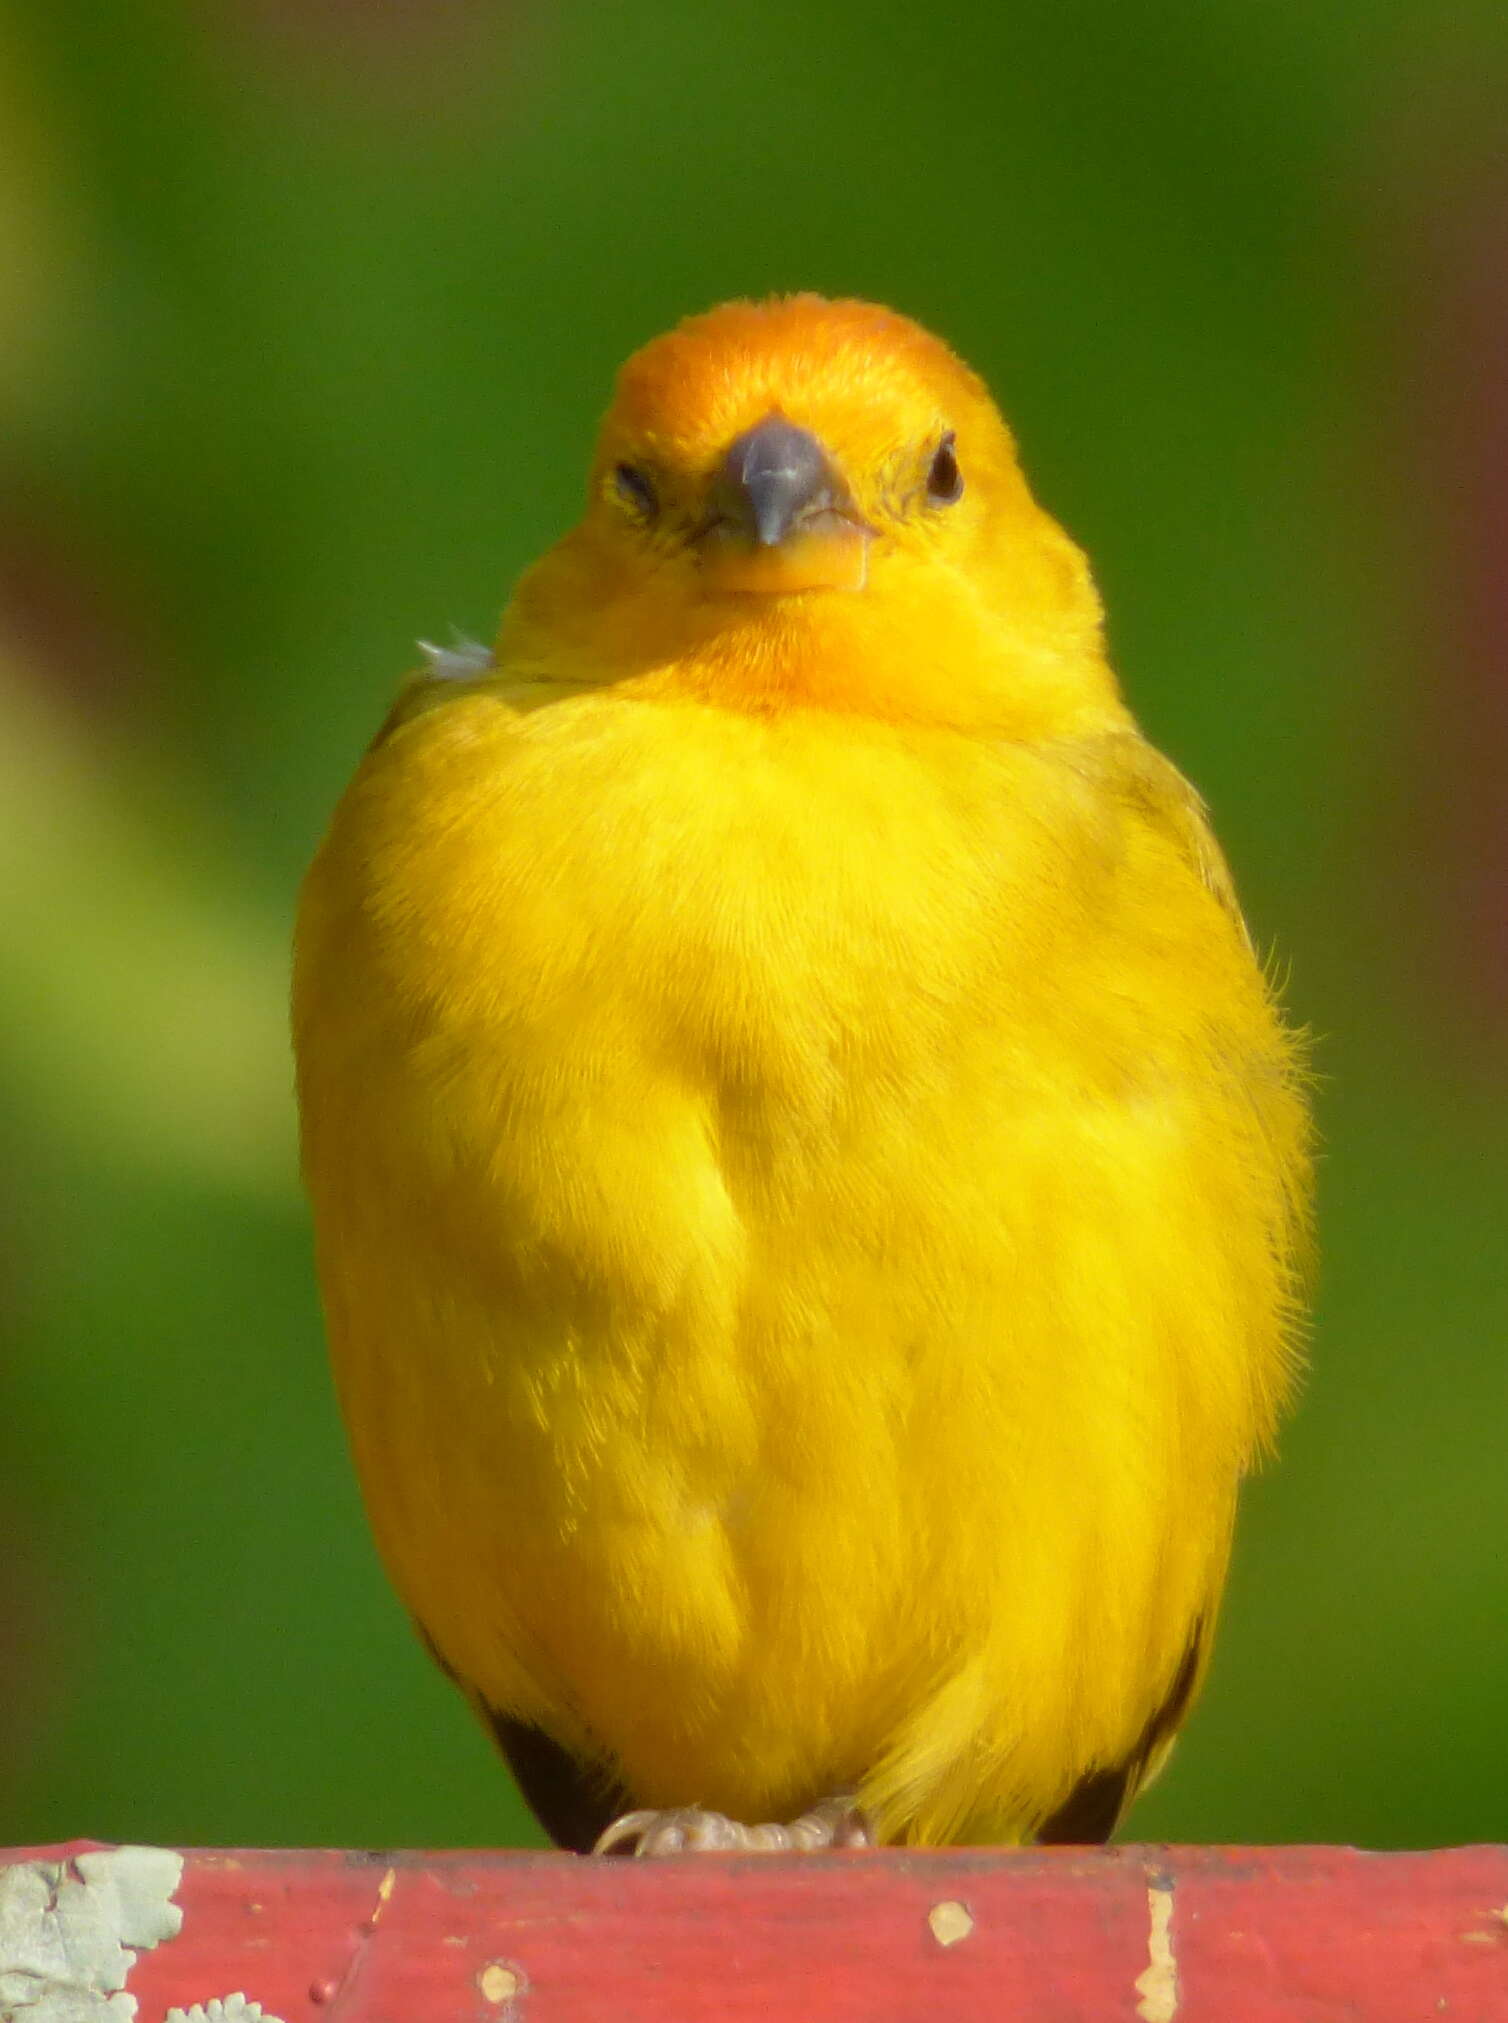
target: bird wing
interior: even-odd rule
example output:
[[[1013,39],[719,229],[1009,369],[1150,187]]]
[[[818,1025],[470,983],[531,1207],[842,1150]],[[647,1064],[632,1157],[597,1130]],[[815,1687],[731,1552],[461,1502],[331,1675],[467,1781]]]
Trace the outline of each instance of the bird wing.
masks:
[[[1206,804],[1199,793],[1171,762],[1133,730],[1117,729],[1080,742],[1071,761],[1075,770],[1101,788],[1107,790],[1168,841],[1236,924],[1248,949],[1253,945],[1242,914],[1229,866],[1215,838]]]

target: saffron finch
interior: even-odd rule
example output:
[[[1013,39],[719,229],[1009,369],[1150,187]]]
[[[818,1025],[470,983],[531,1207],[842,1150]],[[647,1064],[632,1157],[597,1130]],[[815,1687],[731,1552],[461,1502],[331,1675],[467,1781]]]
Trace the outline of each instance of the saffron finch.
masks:
[[[564,1847],[633,1850],[1104,1839],[1164,1755],[1204,1673],[1241,1479],[1269,1442],[1293,1382],[1307,1224],[1309,1136],[1301,1046],[1274,1005],[1197,794],[1141,736],[1116,687],[1086,559],[1029,494],[1010,435],[981,382],[935,337],[880,306],[799,296],[724,306],[653,342],[625,365],[596,450],[582,522],[521,579],[492,650],[431,653],[362,761],[306,879],[297,936],[294,1012],[305,1164],[336,1384],[381,1556],[430,1648],[492,1728],[543,1826]]]

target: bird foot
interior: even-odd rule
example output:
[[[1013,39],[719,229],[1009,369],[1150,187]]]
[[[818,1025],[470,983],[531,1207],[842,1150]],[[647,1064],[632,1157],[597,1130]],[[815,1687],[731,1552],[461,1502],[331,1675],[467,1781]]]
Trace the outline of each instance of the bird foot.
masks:
[[[595,1843],[593,1853],[653,1858],[686,1853],[810,1852],[818,1849],[868,1847],[874,1845],[867,1821],[851,1798],[835,1796],[790,1822],[748,1825],[697,1807],[631,1811],[610,1824]]]

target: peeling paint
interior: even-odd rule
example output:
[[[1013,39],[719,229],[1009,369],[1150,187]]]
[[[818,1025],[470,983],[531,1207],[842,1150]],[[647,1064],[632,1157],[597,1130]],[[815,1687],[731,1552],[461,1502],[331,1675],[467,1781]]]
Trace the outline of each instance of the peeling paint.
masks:
[[[1145,2023],[1173,2023],[1179,2004],[1176,1963],[1172,1943],[1173,1892],[1172,1887],[1153,1883],[1147,1890],[1149,1911],[1148,1964],[1134,1984],[1138,1996],[1137,2013]]]
[[[945,1900],[934,1904],[928,1914],[928,1923],[934,1938],[941,1947],[948,1948],[968,1937],[974,1928],[974,1918],[965,1905],[955,1900]]]
[[[238,1992],[221,1999],[215,1999],[206,2004],[196,2004],[188,2010],[175,2007],[167,2012],[163,2023],[280,2023],[280,2019],[264,2012],[258,2003],[248,2001],[244,1994]]]
[[[168,1850],[128,1846],[83,1853],[62,1862],[37,1861],[0,1869],[0,2023],[132,2023],[138,2004],[124,1989],[138,1954],[178,1935],[183,1913],[172,1900],[182,1877],[183,1857]]]
[[[375,1934],[396,1884],[397,1874],[395,1867],[388,1867],[378,1886],[376,1903],[365,1927],[367,1936]]]
[[[520,1987],[520,1978],[517,1970],[507,1963],[500,1961],[492,1961],[482,1970],[478,1978],[478,1984],[485,1999],[493,2004],[500,2004],[511,1999],[518,1994]]]

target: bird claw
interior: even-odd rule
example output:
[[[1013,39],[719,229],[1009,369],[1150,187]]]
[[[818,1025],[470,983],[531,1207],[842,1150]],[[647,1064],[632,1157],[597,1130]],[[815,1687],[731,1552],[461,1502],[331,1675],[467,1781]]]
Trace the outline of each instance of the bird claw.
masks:
[[[635,1810],[610,1823],[593,1846],[594,1855],[626,1855],[650,1859],[681,1854],[722,1853],[806,1852],[829,1848],[871,1847],[874,1843],[864,1816],[849,1797],[828,1800],[790,1822],[749,1825],[698,1807]]]

